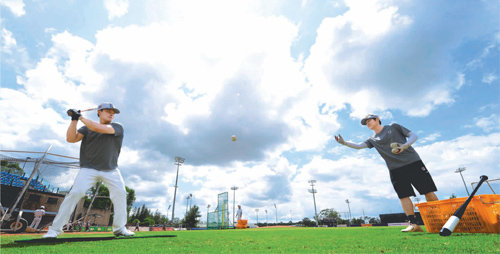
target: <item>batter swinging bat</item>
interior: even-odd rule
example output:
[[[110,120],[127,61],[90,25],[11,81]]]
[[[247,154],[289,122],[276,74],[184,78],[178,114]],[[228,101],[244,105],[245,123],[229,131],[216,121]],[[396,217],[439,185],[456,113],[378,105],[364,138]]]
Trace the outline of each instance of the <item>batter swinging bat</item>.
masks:
[[[479,188],[483,182],[487,180],[489,178],[485,175],[482,175],[478,184],[466,201],[460,206],[460,208],[455,211],[454,215],[450,217],[443,227],[440,232],[440,236],[447,236],[451,235],[453,231],[459,222],[465,211],[468,205]]]

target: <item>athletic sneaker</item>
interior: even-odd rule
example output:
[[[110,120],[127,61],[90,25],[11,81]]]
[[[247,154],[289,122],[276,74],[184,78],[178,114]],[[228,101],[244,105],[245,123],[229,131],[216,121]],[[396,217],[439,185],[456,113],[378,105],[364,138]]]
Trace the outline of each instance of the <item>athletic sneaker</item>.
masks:
[[[43,234],[42,238],[55,238],[63,232],[59,232],[55,230],[49,228],[48,232],[44,235]]]
[[[136,234],[132,232],[125,228],[123,228],[119,230],[113,232],[116,237],[122,236],[126,236],[126,237],[130,236],[134,236]]]
[[[401,230],[401,232],[423,232],[423,230],[419,225],[415,224],[411,224],[405,229]]]

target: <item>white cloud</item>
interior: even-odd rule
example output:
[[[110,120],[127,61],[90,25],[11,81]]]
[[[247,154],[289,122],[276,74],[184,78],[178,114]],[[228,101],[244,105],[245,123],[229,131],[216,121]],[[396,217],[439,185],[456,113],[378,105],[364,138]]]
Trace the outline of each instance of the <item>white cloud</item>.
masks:
[[[418,139],[418,143],[423,144],[429,143],[434,141],[440,137],[441,137],[441,134],[439,133],[433,133],[429,135]]]
[[[127,0],[105,0],[104,3],[105,8],[108,12],[108,19],[111,20],[115,18],[118,18],[126,14],[127,14],[129,6],[129,1]]]
[[[25,5],[23,0],[2,0],[1,2],[0,0],[0,5],[6,6],[15,16],[19,17],[24,15],[25,14],[25,10],[24,9]]]
[[[492,180],[500,177],[497,169],[494,165],[500,165],[500,158],[495,155],[500,153],[500,133],[496,132],[483,136],[467,135],[447,141],[436,142],[428,145],[414,148],[420,153],[421,157],[433,176],[438,188],[438,196],[443,197],[449,196],[454,192],[458,191],[465,193],[461,188],[457,188],[460,184],[461,178],[453,172],[458,168],[464,166],[469,169],[463,174],[466,182],[470,187],[470,183],[478,180],[480,175],[488,175]]]
[[[0,88],[0,108],[2,112],[0,116],[0,121],[7,124],[0,125],[0,138],[2,141],[2,147],[7,148],[23,147],[28,144],[33,147],[33,142],[36,142],[38,146],[45,143],[53,143],[53,140],[64,140],[67,126],[60,117],[59,113],[52,108],[40,101],[31,97],[23,92],[5,88]]]
[[[361,117],[367,113],[392,109],[400,110],[411,116],[428,116],[437,106],[454,103],[453,94],[461,87],[460,76],[457,85],[456,74],[449,62],[451,51],[461,44],[463,36],[474,36],[481,31],[479,22],[475,22],[475,12],[468,13],[460,22],[466,22],[464,26],[452,26],[447,17],[435,11],[444,8],[460,9],[441,2],[433,2],[430,6],[422,7],[410,2],[400,2],[382,1],[370,1],[370,5],[356,1],[345,1],[349,10],[342,15],[324,19],[317,31],[316,43],[311,47],[311,55],[306,59],[304,69],[314,88],[329,86],[336,92],[338,103],[349,103],[352,107],[352,116]],[[432,24],[441,23],[439,28]],[[441,41],[436,44],[434,40]]]
[[[2,46],[2,52],[7,53],[12,53],[12,48],[16,47],[17,44],[15,38],[13,38],[12,32],[11,32],[3,27],[1,34]]]
[[[487,74],[485,74],[482,79],[482,82],[485,83],[490,84],[494,82],[494,81],[498,79],[498,78],[495,74],[491,73]]]
[[[480,117],[474,118],[475,125],[480,128],[484,130],[482,131],[489,132],[497,130],[500,130],[500,116],[499,116],[495,114],[491,114],[490,116],[486,117]]]
[[[25,47],[18,45],[13,33],[5,28],[2,28],[0,38],[0,42],[2,46],[0,52],[2,55],[2,62],[6,65],[1,67],[6,70],[12,69],[16,72],[21,72],[30,67],[29,55]]]

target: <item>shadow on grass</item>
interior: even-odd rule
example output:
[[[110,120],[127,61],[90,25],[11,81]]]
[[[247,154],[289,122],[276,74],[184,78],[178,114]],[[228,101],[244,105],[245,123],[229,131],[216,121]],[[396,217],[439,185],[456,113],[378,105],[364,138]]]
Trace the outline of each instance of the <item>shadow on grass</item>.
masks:
[[[128,240],[150,238],[176,237],[176,235],[155,235],[153,236],[145,236],[123,237],[116,237],[112,236],[108,237],[86,237],[64,238],[40,238],[25,240],[19,240],[12,243],[6,244],[1,245],[1,248],[12,248],[32,246],[49,245],[55,245],[70,242],[77,242],[96,241],[119,240]]]
[[[456,237],[477,237],[475,236],[479,234],[477,233],[464,233],[460,232],[451,234],[453,235],[443,237],[439,235],[439,233],[418,232],[408,232],[410,233],[405,233],[404,232],[405,236],[412,237],[433,237],[437,236],[438,239],[448,239]],[[483,233],[483,235],[487,235],[487,233]]]

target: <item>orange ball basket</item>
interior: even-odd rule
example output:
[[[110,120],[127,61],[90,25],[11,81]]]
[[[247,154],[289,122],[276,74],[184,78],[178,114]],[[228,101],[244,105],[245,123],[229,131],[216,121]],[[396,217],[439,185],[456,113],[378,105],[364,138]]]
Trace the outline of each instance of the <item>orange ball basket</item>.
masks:
[[[238,220],[237,223],[237,229],[246,229],[247,227],[247,220]]]
[[[484,195],[475,195],[472,199],[454,231],[454,232],[475,233],[500,233],[500,194],[488,194]],[[465,201],[468,197],[463,197],[461,198],[457,198],[416,204],[420,212],[423,221],[428,232],[434,233],[438,233],[446,222]]]

